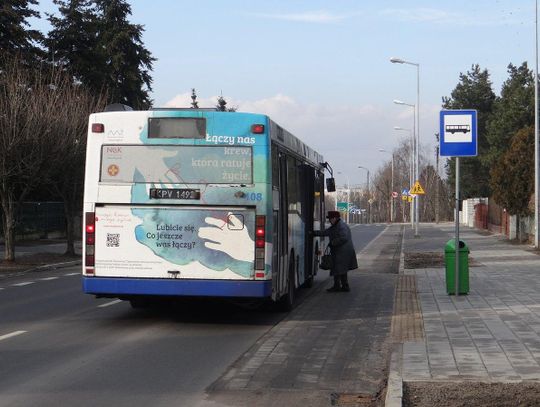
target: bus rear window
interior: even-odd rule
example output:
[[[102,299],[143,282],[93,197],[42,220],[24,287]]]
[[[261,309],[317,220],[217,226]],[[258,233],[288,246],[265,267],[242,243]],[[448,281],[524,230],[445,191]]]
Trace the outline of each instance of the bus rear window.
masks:
[[[206,118],[184,118],[172,117],[170,118],[149,118],[148,127],[148,138],[164,138],[201,139],[206,137]]]
[[[105,183],[123,184],[129,183],[194,184],[252,184],[252,166],[253,160],[251,147],[199,146],[173,145],[161,146],[151,145],[102,145],[100,182]]]

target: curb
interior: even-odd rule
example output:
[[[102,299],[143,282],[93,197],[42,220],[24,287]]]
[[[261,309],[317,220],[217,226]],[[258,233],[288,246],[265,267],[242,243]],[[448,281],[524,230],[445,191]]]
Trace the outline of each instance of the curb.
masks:
[[[385,402],[385,407],[402,407],[403,389],[403,384],[401,368],[403,344],[395,344],[392,351],[390,363]],[[402,228],[403,233],[402,237],[400,258],[399,267],[399,275],[404,275],[404,252],[405,232]]]
[[[404,345],[400,344],[395,344],[392,352],[389,372],[385,402],[385,407],[402,407],[403,389],[403,384],[401,370],[402,350]]]
[[[38,272],[51,270],[64,268],[83,264],[81,260],[73,260],[75,261],[70,261],[66,262],[49,264],[37,267],[23,271],[23,273],[30,272]]]

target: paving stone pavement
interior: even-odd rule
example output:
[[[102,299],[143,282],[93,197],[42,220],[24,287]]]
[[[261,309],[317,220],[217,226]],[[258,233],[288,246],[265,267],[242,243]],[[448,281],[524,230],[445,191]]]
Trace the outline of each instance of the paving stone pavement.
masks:
[[[416,276],[417,291],[423,320],[424,338],[403,342],[401,372],[403,381],[463,381],[506,382],[528,380],[540,380],[540,256],[534,253],[531,246],[512,244],[500,236],[488,235],[466,227],[460,227],[460,239],[466,242],[471,251],[470,255],[478,265],[470,268],[470,291],[468,295],[451,296],[446,293],[445,268],[404,269],[404,274]],[[414,238],[413,231],[406,228],[403,252],[444,251],[445,242],[454,237],[454,224],[420,224],[420,238]]]

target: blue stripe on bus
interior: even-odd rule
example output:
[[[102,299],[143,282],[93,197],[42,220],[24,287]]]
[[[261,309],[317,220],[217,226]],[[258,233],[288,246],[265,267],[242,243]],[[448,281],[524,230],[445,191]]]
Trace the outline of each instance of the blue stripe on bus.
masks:
[[[181,279],[173,280],[151,279],[121,278],[83,277],[82,281],[83,285],[83,291],[89,294],[102,295],[106,294],[119,295],[152,295],[175,296],[197,296],[220,297],[271,297],[271,280],[259,281],[215,280],[185,280]]]

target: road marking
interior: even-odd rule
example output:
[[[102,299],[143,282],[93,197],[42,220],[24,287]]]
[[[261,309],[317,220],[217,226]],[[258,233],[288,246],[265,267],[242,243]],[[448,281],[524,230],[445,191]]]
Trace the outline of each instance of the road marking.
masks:
[[[124,301],[118,299],[104,304],[102,304],[97,307],[106,307],[117,304],[118,303],[122,302]]]
[[[20,287],[30,285],[35,283],[32,281],[28,282],[24,282],[11,285],[14,286]]]
[[[55,276],[57,277],[50,277],[38,279],[41,281],[49,281],[58,279],[60,277]]]
[[[76,273],[69,273],[63,275],[65,276],[69,276],[80,275],[80,273],[78,272],[74,272]]]
[[[6,339],[23,334],[27,332],[28,331],[17,331],[4,335],[0,336],[0,341]]]

